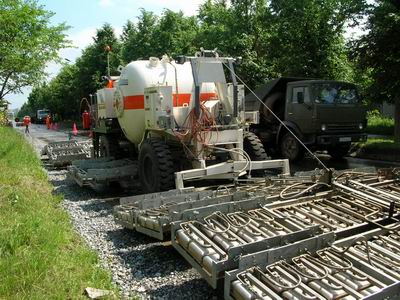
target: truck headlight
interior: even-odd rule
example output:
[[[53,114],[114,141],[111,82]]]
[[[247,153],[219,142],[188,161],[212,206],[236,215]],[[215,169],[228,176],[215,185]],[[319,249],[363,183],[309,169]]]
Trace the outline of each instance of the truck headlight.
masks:
[[[326,131],[326,125],[324,124],[321,125],[321,130],[324,131]]]
[[[359,126],[358,126],[361,131],[364,127],[362,123],[359,123]]]

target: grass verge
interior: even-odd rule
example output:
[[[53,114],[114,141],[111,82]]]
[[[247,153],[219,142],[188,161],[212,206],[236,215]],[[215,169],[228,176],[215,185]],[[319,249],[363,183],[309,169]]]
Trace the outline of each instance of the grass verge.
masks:
[[[366,142],[362,143],[358,143],[354,145],[353,151],[356,157],[383,160],[400,162],[400,158],[399,154],[400,152],[400,144],[394,143],[393,137],[388,137],[386,138],[369,138]]]
[[[47,180],[46,174],[32,148],[23,137],[11,128],[0,127],[0,279],[0,299],[76,299],[85,298],[83,292],[85,287],[92,287],[104,289],[113,289],[110,274],[99,267],[96,254],[88,248],[73,230],[68,215],[60,206],[61,197],[52,195],[52,186]]]
[[[378,111],[374,110],[375,111],[368,112],[367,119],[367,127],[366,129],[367,133],[372,134],[381,135],[392,136],[394,133],[394,119],[392,118],[388,118],[381,115]]]

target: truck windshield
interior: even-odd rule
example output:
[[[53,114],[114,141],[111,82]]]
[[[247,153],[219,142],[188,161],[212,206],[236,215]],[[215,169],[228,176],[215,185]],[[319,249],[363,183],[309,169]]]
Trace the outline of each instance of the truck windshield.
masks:
[[[351,85],[334,84],[328,83],[330,84],[315,84],[313,88],[315,97],[315,102],[323,104],[358,104],[359,100],[356,88],[355,86]]]
[[[50,111],[46,110],[42,110],[38,111],[38,117],[40,118],[44,117],[48,115]]]

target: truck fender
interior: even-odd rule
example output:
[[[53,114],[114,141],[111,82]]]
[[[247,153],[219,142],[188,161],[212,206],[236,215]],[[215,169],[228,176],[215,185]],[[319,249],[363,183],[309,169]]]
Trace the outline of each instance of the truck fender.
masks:
[[[291,122],[284,121],[283,123],[301,140],[303,140],[303,135],[301,132],[301,131],[295,123]],[[282,136],[287,130],[281,123],[279,126],[276,137],[276,145],[279,145],[280,139]]]

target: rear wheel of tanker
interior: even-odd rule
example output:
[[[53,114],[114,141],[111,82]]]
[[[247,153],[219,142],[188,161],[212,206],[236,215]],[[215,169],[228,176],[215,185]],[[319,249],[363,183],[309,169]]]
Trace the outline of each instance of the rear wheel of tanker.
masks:
[[[175,184],[174,173],[174,168],[172,155],[168,145],[163,140],[156,138],[150,138],[144,141],[140,149],[139,158],[139,173],[142,190],[146,193],[149,193],[169,190],[174,188]]]
[[[337,160],[341,159],[349,152],[351,145],[352,144],[346,144],[344,145],[337,145],[336,147],[332,147],[328,148],[328,154],[333,158],[331,159]]]
[[[118,147],[117,140],[109,136],[103,135],[101,135],[99,139],[99,149],[100,157],[112,157],[116,158],[118,155]]]
[[[243,145],[245,152],[250,156],[251,160],[257,161],[268,160],[269,158],[267,155],[263,145],[259,138],[258,139],[257,135],[252,132],[245,132],[244,134]]]
[[[243,145],[244,151],[249,155],[251,160],[254,161],[259,161],[268,160],[269,158],[260,139],[257,136],[257,135],[252,132],[245,132],[244,134]],[[252,175],[258,176],[262,176],[264,175],[264,171],[262,170],[252,171]]]
[[[304,149],[303,147],[295,137],[289,132],[285,133],[287,134],[284,134],[280,141],[280,150],[283,157],[288,159],[293,162],[301,160],[304,156]]]

